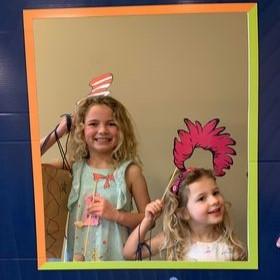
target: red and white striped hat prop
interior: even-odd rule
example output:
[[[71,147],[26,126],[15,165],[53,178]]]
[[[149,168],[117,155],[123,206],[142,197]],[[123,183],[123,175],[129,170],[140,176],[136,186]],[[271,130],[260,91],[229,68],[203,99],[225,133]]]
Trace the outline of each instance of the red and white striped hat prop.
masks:
[[[89,84],[92,88],[90,93],[89,93],[88,97],[97,96],[106,96],[110,94],[110,92],[108,89],[112,83],[113,77],[112,73],[106,73],[92,79]]]

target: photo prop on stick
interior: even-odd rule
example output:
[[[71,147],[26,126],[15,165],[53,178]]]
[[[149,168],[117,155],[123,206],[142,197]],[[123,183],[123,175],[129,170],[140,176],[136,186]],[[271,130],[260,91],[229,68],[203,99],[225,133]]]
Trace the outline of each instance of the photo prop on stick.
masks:
[[[208,151],[212,153],[213,168],[215,176],[225,176],[225,169],[230,169],[230,167],[233,163],[232,156],[237,154],[231,146],[235,145],[236,142],[232,139],[229,133],[224,133],[225,127],[217,127],[220,120],[216,118],[209,121],[203,127],[199,121],[192,122],[188,119],[184,119],[187,129],[187,130],[178,129],[178,138],[174,138],[174,146],[173,151],[174,163],[176,167],[170,180],[166,190],[163,196],[163,198],[169,189],[178,170],[180,173],[177,179],[172,186],[172,192],[177,193],[181,182],[192,168],[186,166],[185,161],[191,157],[195,149],[200,148]]]
[[[225,175],[224,169],[229,169],[231,164],[233,164],[232,155],[236,155],[235,150],[229,146],[235,145],[235,141],[231,138],[229,133],[222,133],[225,129],[225,127],[217,127],[220,119],[214,119],[210,121],[203,127],[199,121],[192,123],[189,119],[185,119],[184,121],[187,127],[188,131],[182,130],[178,130],[179,139],[175,138],[174,141],[174,148],[173,152],[174,158],[174,163],[177,168],[182,171],[186,170],[185,165],[185,161],[192,156],[193,153],[196,148],[201,148],[207,150],[211,152],[213,156],[213,166],[214,172],[216,176],[221,176]]]
[[[91,88],[91,92],[85,97],[76,102],[78,106],[81,102],[89,97],[106,96],[110,94],[110,92],[109,88],[113,80],[113,76],[112,73],[108,72],[109,73],[102,74],[96,77],[92,78],[89,84]]]
[[[110,92],[108,89],[112,83],[113,77],[112,73],[106,73],[92,79],[89,84],[92,88],[92,89],[89,95],[87,96],[102,96],[100,95],[106,96],[110,94]]]

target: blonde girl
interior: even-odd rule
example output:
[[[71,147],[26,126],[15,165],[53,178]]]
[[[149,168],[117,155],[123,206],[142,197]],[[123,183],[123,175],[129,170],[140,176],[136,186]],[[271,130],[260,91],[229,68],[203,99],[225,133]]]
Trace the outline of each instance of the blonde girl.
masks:
[[[246,250],[234,234],[228,211],[228,206],[225,202],[216,182],[216,178],[211,170],[200,168],[194,168],[178,175],[175,179],[172,186],[166,194],[164,201],[157,200],[147,205],[144,218],[139,226],[129,237],[124,248],[124,256],[128,259],[134,259],[138,243],[143,242],[147,231],[151,228],[163,209],[163,231],[151,239],[150,243],[152,255],[159,253],[167,260],[206,261],[234,261],[246,259]],[[150,254],[146,247],[143,247],[142,256],[146,257]]]
[[[174,139],[173,153],[175,166],[178,173],[174,180],[173,175],[163,196],[164,200],[157,200],[147,205],[145,212],[145,217],[139,226],[128,239],[124,249],[125,258],[137,258],[160,252],[168,260],[209,261],[233,261],[246,259],[246,250],[234,234],[228,213],[227,205],[216,183],[216,176],[223,176],[233,163],[232,156],[237,154],[232,146],[236,144],[229,134],[224,132],[225,127],[218,127],[219,119],[215,118],[207,122],[204,126],[198,121],[193,122],[188,119],[183,119],[188,130],[178,129],[178,138]],[[213,171],[200,168],[186,168],[185,163],[197,148],[211,152],[213,161]],[[150,247],[144,242],[144,248],[142,245],[145,235],[161,212],[163,208],[163,231],[151,240],[151,250],[146,249]],[[143,250],[141,255],[142,246]]]
[[[73,178],[72,188],[68,200],[69,217],[65,247],[65,260],[72,261],[119,260],[123,259],[122,250],[130,229],[135,227],[143,220],[145,207],[150,200],[145,179],[142,172],[138,155],[136,139],[128,113],[124,106],[117,100],[109,96],[93,96],[85,99],[80,102],[74,115],[74,122],[70,133],[69,152],[68,162],[71,167]],[[64,117],[54,132],[41,142],[42,154],[55,142],[56,138],[62,137],[67,131],[67,122]],[[132,197],[138,209],[138,213],[132,213]]]

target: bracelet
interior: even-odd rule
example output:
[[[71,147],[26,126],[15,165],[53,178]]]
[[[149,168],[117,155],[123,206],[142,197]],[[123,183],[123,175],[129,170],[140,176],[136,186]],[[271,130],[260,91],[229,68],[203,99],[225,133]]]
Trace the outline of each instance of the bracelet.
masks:
[[[135,254],[135,260],[143,261],[142,260],[142,250],[145,246],[148,251],[149,255],[149,259],[150,261],[152,256],[151,245],[151,230],[150,232],[149,243],[148,245],[145,241],[141,242],[140,239],[140,232],[141,222],[138,227],[138,242]]]

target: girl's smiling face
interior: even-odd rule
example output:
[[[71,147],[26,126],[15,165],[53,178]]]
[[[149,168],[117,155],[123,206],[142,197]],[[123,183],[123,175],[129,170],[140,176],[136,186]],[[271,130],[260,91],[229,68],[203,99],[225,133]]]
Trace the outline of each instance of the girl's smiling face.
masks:
[[[188,193],[187,211],[190,225],[194,231],[196,227],[199,228],[207,227],[211,225],[215,225],[223,221],[224,213],[224,199],[217,186],[215,181],[211,178],[205,176],[200,179],[188,185],[189,192]]]
[[[104,154],[108,155],[112,153],[118,144],[119,138],[119,129],[117,124],[114,119],[112,109],[105,105],[93,105],[88,111],[85,117],[84,126],[84,134],[86,143],[90,154]]]

